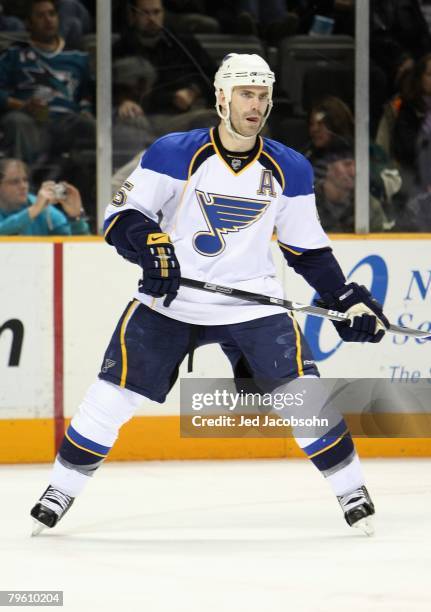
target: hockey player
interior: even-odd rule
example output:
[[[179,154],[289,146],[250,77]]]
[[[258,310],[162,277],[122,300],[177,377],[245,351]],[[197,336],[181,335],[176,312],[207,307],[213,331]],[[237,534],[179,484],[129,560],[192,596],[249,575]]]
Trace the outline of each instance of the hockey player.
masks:
[[[162,403],[177,377],[179,366],[191,347],[218,342],[230,360],[236,376],[245,373],[266,383],[265,391],[272,391],[301,376],[319,376],[306,342],[294,318],[279,307],[260,305],[180,286],[180,275],[282,298],[270,252],[270,242],[275,226],[279,245],[289,265],[319,293],[324,306],[349,313],[353,322],[333,323],[345,342],[380,342],[389,324],[380,307],[367,290],[354,283],[347,284],[316,214],[312,167],[303,156],[278,142],[259,136],[271,110],[274,74],[259,55],[231,54],[224,59],[215,77],[216,107],[221,120],[217,128],[169,134],[154,142],[106,210],[105,238],[122,256],[143,268],[143,278],[133,300],[129,303],[119,321],[106,352],[98,378],[90,388],[65,434],[55,462],[48,487],[30,513],[42,528],[55,526],[108,454],[122,425],[130,419],[143,397]],[[333,488],[349,525],[371,532],[370,518],[375,509],[365,486],[359,460],[344,420],[340,421],[321,437],[297,442]],[[290,343],[292,351],[286,352],[286,342]],[[282,334],[284,343],[276,342]]]

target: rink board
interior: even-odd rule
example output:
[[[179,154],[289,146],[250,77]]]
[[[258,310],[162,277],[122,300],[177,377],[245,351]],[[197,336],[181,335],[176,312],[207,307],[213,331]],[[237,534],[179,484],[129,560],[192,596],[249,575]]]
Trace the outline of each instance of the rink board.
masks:
[[[66,419],[73,415],[87,387],[96,377],[107,342],[124,307],[133,295],[140,272],[138,267],[124,261],[98,237],[60,239],[0,238],[0,255],[2,266],[2,296],[0,311],[0,462],[50,461],[54,454],[54,435],[60,436]],[[366,285],[385,306],[385,311],[393,323],[430,330],[431,272],[429,264],[430,235],[349,237],[334,236],[334,251],[349,279]],[[164,405],[144,400],[134,419],[124,427],[111,457],[118,460],[176,458],[300,457],[301,453],[292,439],[181,439],[179,435],[179,386],[177,382]],[[430,343],[389,335],[378,345],[341,344],[330,322],[299,315],[298,320],[308,339],[323,376],[354,378],[431,378]],[[431,441],[423,438],[395,439],[358,439],[358,447],[364,456],[431,456]],[[187,374],[185,364],[181,366],[180,377],[230,377],[230,368],[219,348],[212,346],[197,350],[192,374]],[[288,299],[310,303],[314,293],[304,281],[285,266],[283,258],[274,243],[274,259]],[[15,337],[18,329],[24,330],[21,345]]]
[[[122,428],[121,434],[108,459],[115,461],[187,459],[294,458],[304,458],[304,455],[292,438],[250,439],[186,439],[179,436],[179,417],[173,416],[144,417],[140,416],[134,418]],[[0,423],[0,463],[36,463],[51,462],[55,455],[55,428],[54,419],[2,419]],[[431,457],[431,439],[414,437],[393,439],[381,438],[356,438],[355,443],[361,457]]]

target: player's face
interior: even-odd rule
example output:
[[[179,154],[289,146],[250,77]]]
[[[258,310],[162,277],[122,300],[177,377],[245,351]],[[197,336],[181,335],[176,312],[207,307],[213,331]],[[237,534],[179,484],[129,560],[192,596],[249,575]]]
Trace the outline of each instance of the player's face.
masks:
[[[319,148],[325,148],[330,144],[331,140],[331,132],[326,126],[324,122],[324,114],[320,112],[316,112],[311,114],[309,124],[309,131],[310,137],[314,147]]]
[[[355,161],[352,159],[342,159],[333,162],[328,165],[327,177],[337,188],[348,192],[354,190],[355,180]]]
[[[157,35],[160,31],[163,25],[164,19],[164,10],[161,0],[136,0],[135,5],[130,7],[131,13],[132,23],[138,31],[147,35],[152,36]]]
[[[253,136],[258,134],[261,129],[262,125],[269,102],[268,88],[263,86],[246,86],[244,87],[237,87],[233,88],[230,107],[230,117],[231,123],[235,131],[244,136]]]
[[[18,208],[27,202],[29,190],[29,182],[27,172],[25,166],[20,162],[10,162],[7,167],[3,178],[0,182],[0,205],[3,204],[8,210],[12,210]]]
[[[36,40],[43,42],[50,42],[56,38],[57,38],[59,30],[59,19],[58,14],[53,3],[49,1],[43,2],[43,1],[34,5],[30,19],[28,20],[28,24],[32,37]]]

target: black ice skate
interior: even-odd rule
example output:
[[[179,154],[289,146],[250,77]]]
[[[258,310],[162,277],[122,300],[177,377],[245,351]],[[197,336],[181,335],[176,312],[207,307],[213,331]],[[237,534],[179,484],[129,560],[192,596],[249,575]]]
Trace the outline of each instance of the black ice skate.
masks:
[[[46,527],[53,528],[64,515],[72,505],[74,498],[66,494],[51,486],[48,487],[31,511],[31,515],[35,520],[32,535],[37,535]]]
[[[361,529],[366,535],[370,536],[374,534],[374,530],[371,517],[375,512],[374,505],[365,486],[363,486],[347,494],[337,497],[344,514],[344,517],[349,526]]]

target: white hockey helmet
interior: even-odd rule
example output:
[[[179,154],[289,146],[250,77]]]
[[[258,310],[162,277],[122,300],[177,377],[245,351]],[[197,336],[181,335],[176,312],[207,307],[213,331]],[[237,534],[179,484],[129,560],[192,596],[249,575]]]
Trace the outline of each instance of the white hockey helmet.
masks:
[[[272,99],[273,85],[275,81],[275,77],[268,64],[263,58],[256,54],[241,54],[233,53],[225,56],[216,74],[214,82],[216,98],[216,109],[219,116],[224,122],[229,133],[235,137],[243,139],[248,139],[235,131],[231,125],[230,116],[230,104],[232,96],[232,88],[239,86],[268,86],[268,105],[261,127],[263,127],[268,117],[273,105]],[[223,91],[227,104],[225,114],[223,112],[219,99],[220,91]]]

